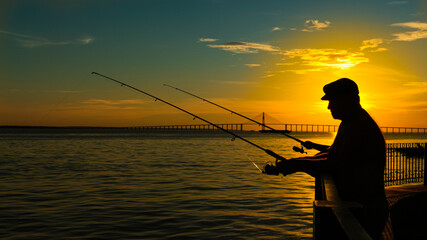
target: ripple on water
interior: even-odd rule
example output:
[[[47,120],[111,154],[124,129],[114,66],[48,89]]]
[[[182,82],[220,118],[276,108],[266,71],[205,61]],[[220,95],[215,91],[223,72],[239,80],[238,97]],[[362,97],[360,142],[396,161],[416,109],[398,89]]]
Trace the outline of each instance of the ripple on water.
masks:
[[[96,136],[75,134],[71,136],[25,136],[0,138],[0,148],[7,150],[0,153],[0,238],[5,239],[284,239],[312,239],[312,219],[313,179],[305,174],[295,174],[285,178],[261,175],[250,161],[254,161],[261,166],[268,160],[263,153],[238,141],[230,142],[228,138],[203,136],[195,138],[188,137],[118,136]],[[288,143],[271,137],[256,137],[256,141],[270,148],[285,149],[281,146]]]

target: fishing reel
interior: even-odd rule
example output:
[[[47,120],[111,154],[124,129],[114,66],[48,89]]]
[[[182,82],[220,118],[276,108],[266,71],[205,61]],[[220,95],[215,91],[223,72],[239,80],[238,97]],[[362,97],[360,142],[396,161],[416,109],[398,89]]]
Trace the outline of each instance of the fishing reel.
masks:
[[[302,145],[301,144],[301,148],[300,148],[296,146],[293,147],[293,149],[296,153],[297,152],[304,154],[305,153],[306,154],[308,153],[304,150],[304,146]]]
[[[265,151],[270,155],[276,158],[276,162],[273,164],[271,161],[264,166],[264,170],[261,172],[270,175],[276,175],[276,177],[280,173],[278,165],[280,165],[283,161],[287,161],[286,160],[284,157],[280,156],[273,152],[269,150]]]
[[[264,169],[262,173],[264,173],[270,175],[276,175],[276,177],[280,173],[278,168],[274,165],[269,163],[270,164],[265,165]]]
[[[271,162],[265,165],[264,169],[262,172],[262,173],[270,175],[276,175],[276,176],[283,172],[284,168],[285,170],[285,165],[284,165],[287,160],[283,158],[284,159],[276,159],[275,164],[274,164]]]

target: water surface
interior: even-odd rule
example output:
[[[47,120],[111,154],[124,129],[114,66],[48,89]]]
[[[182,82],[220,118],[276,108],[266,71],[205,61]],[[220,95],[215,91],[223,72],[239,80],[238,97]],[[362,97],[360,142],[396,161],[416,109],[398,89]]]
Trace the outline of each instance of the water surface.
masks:
[[[221,133],[186,133],[182,132],[114,133],[43,131],[17,133],[3,132],[0,136],[0,223],[0,239],[312,239],[312,203],[314,196],[314,179],[305,174],[299,173],[284,177],[261,175],[251,161],[261,166],[272,159],[263,152],[239,140],[231,141],[230,137]],[[297,143],[281,136],[248,132],[241,134],[257,144],[288,157],[303,156],[290,150]],[[331,145],[334,135],[330,133],[292,134],[302,139]],[[393,140],[404,141],[400,138]]]

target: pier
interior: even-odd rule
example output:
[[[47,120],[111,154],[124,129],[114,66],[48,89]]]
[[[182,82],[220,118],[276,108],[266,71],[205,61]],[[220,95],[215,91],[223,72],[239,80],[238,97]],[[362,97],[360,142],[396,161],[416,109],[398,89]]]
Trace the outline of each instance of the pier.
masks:
[[[338,126],[336,125],[325,125],[305,124],[284,124],[284,130],[288,130],[292,132],[335,132],[338,130]]]
[[[337,125],[329,125],[307,124],[267,124],[277,130],[287,130],[293,132],[335,132],[339,129]],[[145,126],[129,127],[129,129],[140,130],[185,130],[218,130],[216,127],[208,124],[188,124],[186,125],[167,125],[149,126]],[[227,130],[234,131],[255,131],[259,130],[263,126],[252,123],[219,123],[214,125],[216,125]]]
[[[427,128],[423,128],[405,127],[381,127],[381,129],[383,132],[384,133],[423,133],[423,134],[427,133]]]
[[[189,125],[167,125],[151,126],[147,126],[129,127],[129,129],[140,130],[200,130],[219,130],[215,126],[207,124],[191,124]],[[218,126],[224,129],[232,131],[243,131],[243,125],[245,124],[233,123],[222,123],[220,124],[215,124]]]
[[[338,132],[338,125],[314,124],[277,123],[265,124],[277,130],[287,130],[293,132],[313,132],[317,133]],[[183,125],[168,125],[146,126],[141,126],[129,127],[129,129],[140,130],[140,131],[147,130],[181,130],[185,131],[198,130],[218,130],[216,127],[208,124],[185,124]],[[216,123],[216,125],[227,130],[234,131],[257,131],[262,129],[262,125],[260,125],[253,123]],[[403,127],[380,127],[383,133],[390,133],[413,134],[427,134],[427,128]]]

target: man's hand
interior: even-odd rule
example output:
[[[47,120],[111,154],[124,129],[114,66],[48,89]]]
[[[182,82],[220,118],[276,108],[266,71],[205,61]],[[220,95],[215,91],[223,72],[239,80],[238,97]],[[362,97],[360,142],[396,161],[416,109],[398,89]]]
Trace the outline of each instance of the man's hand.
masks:
[[[306,141],[301,144],[307,149],[313,149],[315,146],[316,145],[312,142],[310,141]]]
[[[310,141],[306,141],[302,143],[301,142],[302,146],[303,146],[307,149],[315,149],[319,151],[325,151],[331,146],[325,145],[314,143]]]
[[[264,168],[263,174],[264,173],[271,175],[278,175],[281,173],[285,176],[289,174],[297,172],[296,171],[294,164],[291,163],[295,160],[284,160],[282,161],[277,161],[275,166],[270,164],[267,164]]]
[[[277,167],[273,165],[267,164],[264,168],[263,174],[264,173],[270,175],[277,175],[275,176],[279,175],[280,172],[279,171]]]

